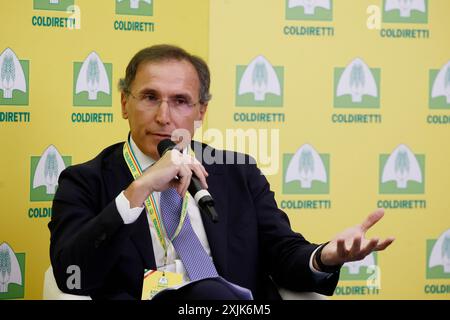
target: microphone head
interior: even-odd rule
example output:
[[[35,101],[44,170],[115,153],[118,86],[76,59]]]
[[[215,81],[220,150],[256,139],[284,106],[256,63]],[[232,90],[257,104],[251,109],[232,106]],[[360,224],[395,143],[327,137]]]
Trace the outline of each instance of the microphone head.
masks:
[[[177,145],[170,139],[164,139],[158,143],[157,149],[160,156],[161,158],[165,152],[169,150],[171,150]]]

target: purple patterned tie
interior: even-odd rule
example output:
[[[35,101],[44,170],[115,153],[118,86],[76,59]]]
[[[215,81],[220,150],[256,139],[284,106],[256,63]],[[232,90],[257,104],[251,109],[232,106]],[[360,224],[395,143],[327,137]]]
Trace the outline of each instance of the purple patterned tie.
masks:
[[[191,281],[218,276],[216,269],[211,259],[206,252],[201,244],[192,227],[190,222],[189,215],[187,214],[181,230],[176,238],[172,241],[173,245],[181,260]],[[161,192],[160,205],[162,218],[168,238],[172,238],[178,226],[180,218],[183,200],[174,188],[170,188],[165,191]]]

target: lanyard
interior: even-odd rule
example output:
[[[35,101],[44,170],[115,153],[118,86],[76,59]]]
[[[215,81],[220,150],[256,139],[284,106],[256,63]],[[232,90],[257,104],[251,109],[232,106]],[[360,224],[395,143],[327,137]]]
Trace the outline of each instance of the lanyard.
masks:
[[[160,211],[155,200],[153,192],[145,201],[145,207],[148,214],[149,214],[150,220],[153,224],[156,230],[159,241],[165,252],[165,256],[167,256],[167,244],[165,240],[167,233],[163,227]],[[123,156],[134,179],[136,179],[142,175],[142,170],[136,158],[129,141],[125,141],[123,149]],[[179,223],[173,237],[168,240],[173,241],[177,237],[181,230],[185,220],[187,213],[188,194],[187,193],[183,200],[181,214]]]

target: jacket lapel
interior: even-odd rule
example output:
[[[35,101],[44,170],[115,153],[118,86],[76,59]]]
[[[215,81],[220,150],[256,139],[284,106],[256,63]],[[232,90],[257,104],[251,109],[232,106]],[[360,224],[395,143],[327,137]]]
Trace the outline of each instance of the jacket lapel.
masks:
[[[193,145],[197,160],[201,161],[209,175],[207,178],[208,190],[213,198],[215,203],[215,208],[219,217],[216,223],[212,222],[211,218],[202,213],[201,216],[210,247],[213,260],[217,270],[223,276],[227,276],[227,234],[228,194],[225,181],[224,166],[216,164],[207,164],[208,161],[203,161],[205,154],[209,153],[207,149],[205,153],[203,148],[199,147],[199,143],[195,142]],[[198,154],[201,150],[202,154]],[[212,148],[208,146],[207,148]]]
[[[156,263],[154,258],[154,254],[148,221],[146,216],[147,214],[145,209],[144,211],[140,216],[136,222],[136,226],[134,232],[131,236],[131,240],[137,248],[144,262],[144,267],[147,269],[156,269]]]
[[[105,183],[109,197],[113,199],[123,190],[125,190],[133,180],[133,178],[123,158],[123,142],[114,151],[110,161],[106,167],[105,171],[108,171],[104,175]],[[134,228],[131,234],[130,238],[136,247],[142,258],[146,269],[155,269],[156,265],[154,255],[151,236],[145,210],[136,221],[136,222],[128,226]]]

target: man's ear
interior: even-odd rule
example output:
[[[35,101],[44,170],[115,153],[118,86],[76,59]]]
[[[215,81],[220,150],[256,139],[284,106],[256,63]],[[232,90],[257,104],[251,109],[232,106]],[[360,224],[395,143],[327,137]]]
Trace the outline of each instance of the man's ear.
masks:
[[[206,104],[201,104],[200,107],[199,111],[200,115],[198,120],[203,121],[206,114],[207,109],[208,105],[208,103],[204,103]]]
[[[121,106],[122,116],[124,119],[128,119],[127,102],[127,97],[125,93],[123,92],[121,92]]]

